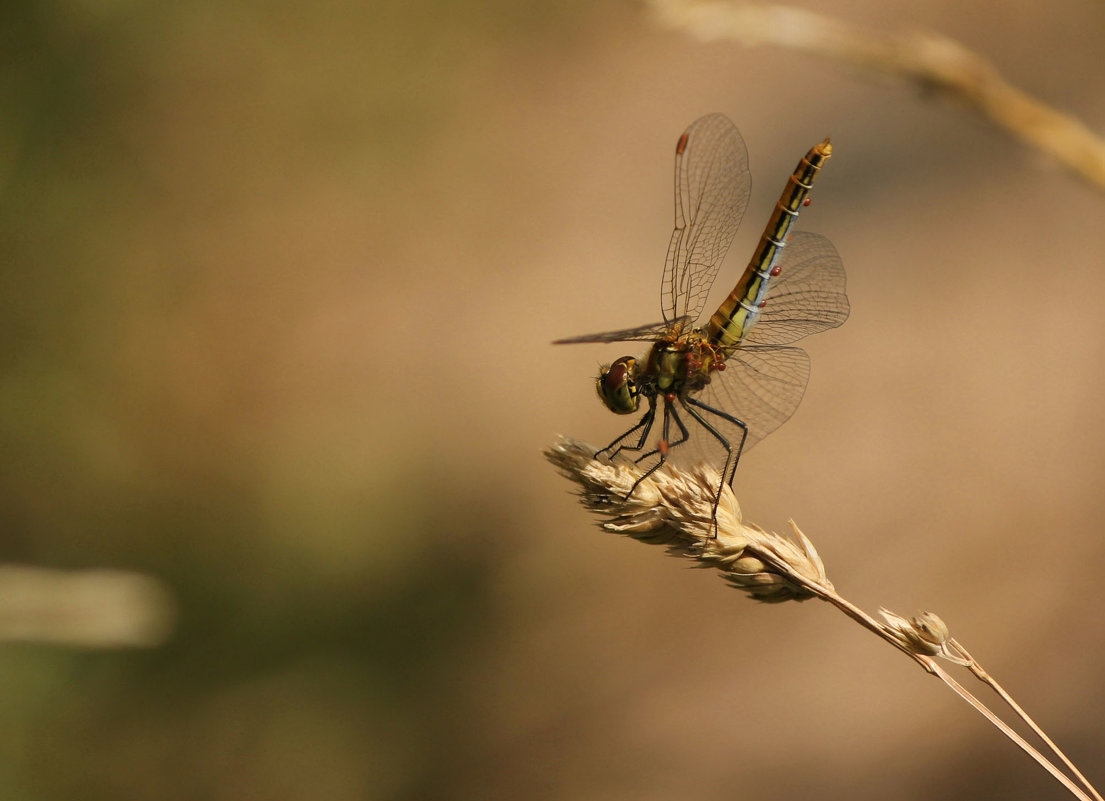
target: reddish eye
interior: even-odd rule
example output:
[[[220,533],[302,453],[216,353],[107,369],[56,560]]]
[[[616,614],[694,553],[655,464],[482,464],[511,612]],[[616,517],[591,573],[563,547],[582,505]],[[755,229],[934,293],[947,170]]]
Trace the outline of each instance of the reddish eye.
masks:
[[[764,308],[766,305],[766,301],[762,301],[758,304],[758,308]]]
[[[806,197],[803,201],[803,206],[807,207],[811,205],[812,201],[812,197]]]
[[[776,265],[771,269],[769,274],[774,277],[780,275],[782,271],[781,265]]]
[[[605,377],[605,383],[608,389],[614,390],[625,384],[627,369],[624,364],[616,364],[610,368]]]

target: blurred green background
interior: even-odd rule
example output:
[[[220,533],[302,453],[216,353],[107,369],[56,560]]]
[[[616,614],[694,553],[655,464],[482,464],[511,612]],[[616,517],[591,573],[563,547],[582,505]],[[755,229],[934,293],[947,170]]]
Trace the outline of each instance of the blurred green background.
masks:
[[[792,51],[701,43],[653,25],[641,7],[625,2],[184,2],[61,0],[8,7],[0,32],[0,560],[56,568],[123,567],[161,578],[176,599],[176,630],[161,648],[96,650],[10,643],[0,647],[0,799],[625,799],[1042,797],[1059,789],[947,692],[840,616],[816,605],[761,607],[657,552],[598,532],[539,453],[559,432],[605,444],[623,425],[594,400],[595,365],[625,348],[549,346],[556,337],[652,322],[671,221],[671,149],[678,134],[701,113],[726,112],[746,136],[755,184],[747,221],[717,283],[734,280],[786,176],[806,148],[831,133],[836,151],[801,226],[832,238],[848,267],[853,319],[810,343],[814,376],[797,416],[743,461],[736,488],[749,518],[776,531],[793,515],[818,545],[839,590],[868,609],[934,610],[1100,785],[1105,628],[1096,599],[1102,562],[1105,196],[971,114],[915,88]],[[839,2],[817,8],[874,30],[936,29],[990,59],[1015,84],[1105,131],[1105,4],[988,2]]]

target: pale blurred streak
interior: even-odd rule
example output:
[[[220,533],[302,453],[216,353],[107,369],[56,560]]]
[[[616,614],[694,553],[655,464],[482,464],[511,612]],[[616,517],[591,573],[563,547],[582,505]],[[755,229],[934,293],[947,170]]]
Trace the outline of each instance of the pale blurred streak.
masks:
[[[170,636],[175,616],[175,606],[172,595],[164,583],[153,577],[129,571],[105,569],[73,571],[14,565],[0,565],[0,642],[34,642],[85,648],[142,648],[160,645]]]

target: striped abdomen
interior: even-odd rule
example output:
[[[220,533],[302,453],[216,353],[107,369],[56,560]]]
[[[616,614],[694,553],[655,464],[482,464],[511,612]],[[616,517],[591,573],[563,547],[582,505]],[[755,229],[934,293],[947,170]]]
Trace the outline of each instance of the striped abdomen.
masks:
[[[734,351],[757,320],[764,305],[772,278],[779,274],[777,263],[784,247],[791,224],[796,219],[817,175],[833,150],[827,137],[823,142],[813,147],[800,162],[791,176],[773,212],[750,262],[734,289],[709,320],[705,330],[709,342],[721,350],[726,357]]]

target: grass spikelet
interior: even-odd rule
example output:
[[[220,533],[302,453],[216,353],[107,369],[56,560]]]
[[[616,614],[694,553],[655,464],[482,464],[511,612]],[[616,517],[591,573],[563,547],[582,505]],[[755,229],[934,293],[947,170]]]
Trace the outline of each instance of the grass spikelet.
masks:
[[[887,643],[905,653],[931,675],[937,677],[1064,786],[1074,797],[1087,801],[1105,801],[1065,755],[970,653],[952,637],[948,625],[932,611],[908,618],[881,608],[882,623],[844,598],[835,589],[814,544],[791,520],[791,537],[785,537],[743,520],[739,503],[728,486],[724,486],[714,521],[714,492],[721,480],[716,470],[703,464],[685,472],[668,464],[646,476],[640,467],[628,459],[596,459],[596,449],[584,443],[564,437],[544,451],[547,459],[577,485],[579,498],[587,509],[601,517],[601,529],[665,548],[670,554],[693,560],[698,567],[717,569],[730,585],[763,602],[816,599],[826,601]],[[942,668],[937,659],[965,668],[977,679],[990,687],[1033,731],[1071,775],[1035,748]]]
[[[727,582],[761,601],[804,600],[814,596],[809,585],[814,583],[832,591],[824,566],[813,544],[792,524],[796,541],[744,522],[739,504],[729,487],[724,485],[717,513],[716,529],[712,513],[715,489],[721,481],[715,469],[703,464],[688,472],[667,466],[637,483],[644,471],[630,461],[607,462],[595,459],[595,450],[587,444],[565,438],[547,450],[545,455],[564,475],[579,484],[581,501],[591,511],[606,519],[600,524],[603,529],[652,544],[664,544],[671,553],[696,560],[700,566],[719,570]],[[804,577],[805,583],[794,583],[792,575]],[[780,572],[776,566],[782,564],[789,569]]]

